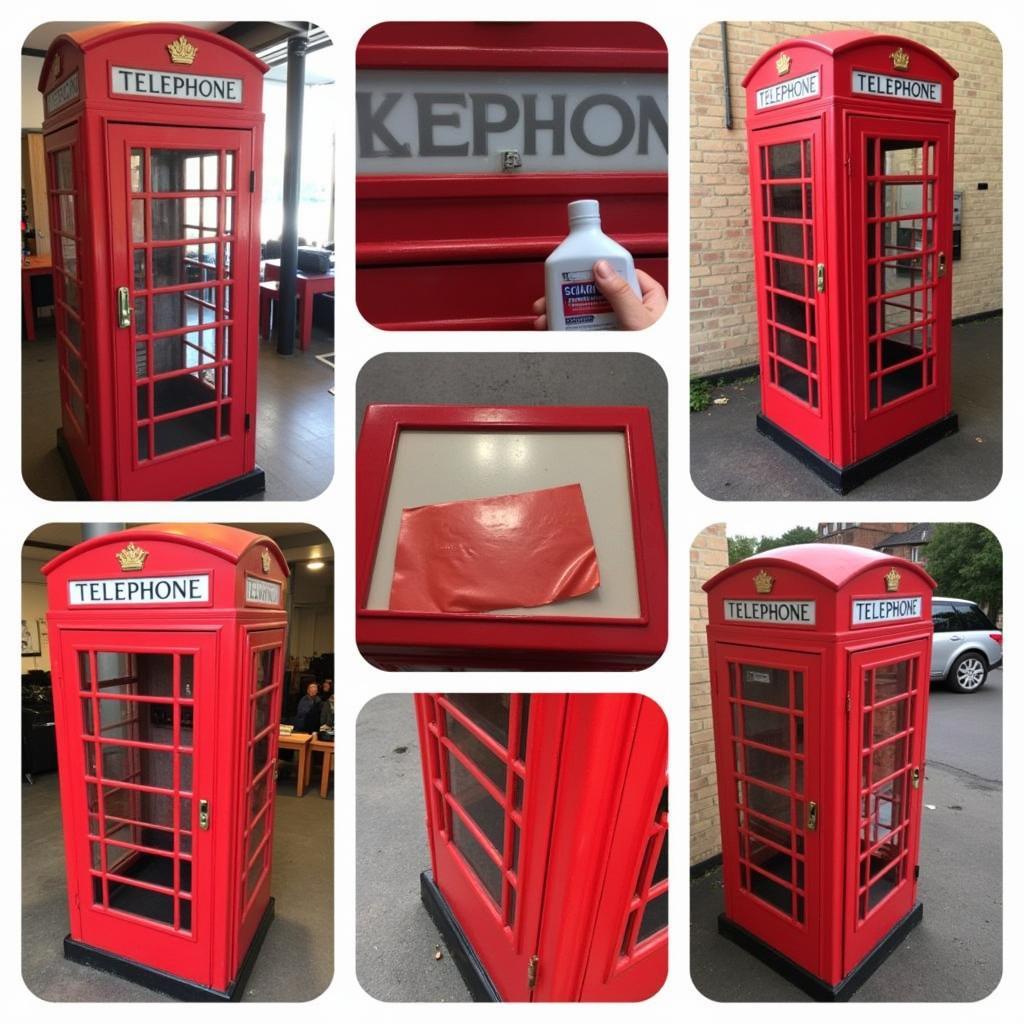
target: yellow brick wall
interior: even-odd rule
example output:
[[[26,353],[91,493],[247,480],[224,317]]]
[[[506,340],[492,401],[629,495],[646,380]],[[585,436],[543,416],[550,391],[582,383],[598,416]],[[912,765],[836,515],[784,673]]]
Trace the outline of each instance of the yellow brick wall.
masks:
[[[698,534],[691,549],[690,656],[691,746],[690,771],[691,775],[690,816],[691,864],[695,864],[720,852],[720,842],[710,690],[710,680],[706,632],[707,618],[707,596],[701,585],[729,564],[725,524],[715,524]]]
[[[741,81],[756,58],[770,46],[786,39],[843,28],[858,28],[907,36],[935,50],[961,73],[955,84],[956,132],[954,188],[964,190],[963,259],[954,263],[953,316],[960,317],[1002,308],[1002,51],[996,36],[985,27],[975,23],[868,22],[728,22],[732,130],[724,127],[721,38],[718,22],[699,32],[691,49],[691,370],[696,377],[758,362],[745,130],[745,96]],[[977,191],[977,182],[988,182],[988,191]]]

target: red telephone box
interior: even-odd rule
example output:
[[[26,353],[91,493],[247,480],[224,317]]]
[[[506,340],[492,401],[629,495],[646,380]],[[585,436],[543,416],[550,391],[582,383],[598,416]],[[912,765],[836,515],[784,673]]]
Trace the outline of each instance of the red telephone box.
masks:
[[[62,424],[57,443],[79,497],[106,500],[241,497],[263,489],[264,474],[255,464],[260,182],[262,146],[262,75],[269,68],[244,48],[220,36],[179,24],[101,25],[58,37],[51,45],[38,80],[45,104],[44,133],[53,248],[56,323]]]
[[[667,720],[655,702],[636,694],[420,694],[415,697],[424,782],[431,870],[421,875],[421,895],[476,1001],[634,1001],[649,998],[664,984],[668,963],[668,837]]]
[[[800,459],[842,493],[957,429],[951,394],[951,278],[954,117],[953,85],[958,73],[936,53],[906,38],[846,30],[779,43],[764,53],[746,75],[748,143],[761,371],[761,409],[757,428]]]
[[[932,637],[931,598],[934,582],[917,564],[866,549],[823,543],[780,548],[733,564],[705,584],[709,605],[708,633],[726,908],[719,929],[819,999],[847,999],[922,917],[922,905],[916,900]]]
[[[543,262],[568,233],[567,204],[582,197],[600,200],[603,230],[631,251],[637,264],[668,288],[668,179],[667,46],[657,30],[639,22],[437,22],[383,22],[366,31],[357,47],[356,301],[361,314],[373,325],[390,330],[529,329],[533,323],[532,303],[544,293]]]
[[[47,563],[48,615],[70,921],[64,956],[186,1000],[239,1000],[273,915],[270,885],[277,747],[286,625],[284,602],[288,566],[273,540],[228,526],[162,523],[89,539]]]
[[[638,407],[506,407],[369,405],[358,442],[356,478],[356,640],[363,657],[381,669],[639,669],[658,660],[667,642],[667,551],[649,410]],[[393,606],[393,590],[405,512],[429,505],[521,493],[578,484],[601,584],[587,594],[534,607],[496,607],[483,611]],[[509,577],[528,578],[532,569],[509,568]]]

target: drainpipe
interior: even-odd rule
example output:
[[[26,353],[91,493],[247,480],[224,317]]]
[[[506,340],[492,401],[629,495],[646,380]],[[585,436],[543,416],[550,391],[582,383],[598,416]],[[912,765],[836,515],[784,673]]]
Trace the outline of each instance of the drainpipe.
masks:
[[[727,22],[721,21],[720,26],[722,53],[724,121],[726,128],[731,130],[733,126],[733,121],[731,107],[730,80],[730,71],[727,26]]]

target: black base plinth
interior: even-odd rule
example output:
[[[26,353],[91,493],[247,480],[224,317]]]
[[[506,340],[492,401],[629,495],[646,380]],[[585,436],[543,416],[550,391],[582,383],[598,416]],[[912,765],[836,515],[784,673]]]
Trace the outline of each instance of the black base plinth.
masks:
[[[265,491],[265,472],[258,466],[251,471],[203,490],[182,497],[176,500],[189,501],[237,500],[246,498]],[[77,500],[95,500],[87,488],[64,437],[62,428],[58,428],[56,446],[72,485]]]
[[[236,977],[225,991],[215,990],[72,939],[69,934],[64,941],[64,953],[65,959],[120,977],[151,990],[163,993],[181,1001],[196,1002],[240,1002],[263,942],[274,916],[275,902],[271,897]]]
[[[421,899],[430,917],[441,933],[443,940],[474,1000],[478,1002],[500,1002],[501,998],[491,979],[445,899],[436,885],[430,871],[423,871],[421,875]]]
[[[757,416],[757,430],[794,456],[840,494],[845,494],[877,475],[945,437],[958,431],[958,415],[952,413],[862,460],[844,467],[837,466],[814,451],[788,432],[760,413]]]
[[[726,917],[724,913],[718,916],[718,932],[749,952],[817,1001],[828,1002],[848,1001],[907,935],[923,919],[923,903],[917,902],[908,914],[903,917],[865,958],[835,986],[817,977]]]

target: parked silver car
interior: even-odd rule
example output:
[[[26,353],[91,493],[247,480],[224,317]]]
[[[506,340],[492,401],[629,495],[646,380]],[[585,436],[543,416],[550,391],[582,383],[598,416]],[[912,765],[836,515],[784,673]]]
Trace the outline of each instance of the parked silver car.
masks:
[[[992,623],[975,602],[934,596],[932,606],[934,629],[931,680],[944,680],[948,688],[955,692],[966,693],[977,691],[985,683],[989,671],[1002,663],[1002,633]]]

